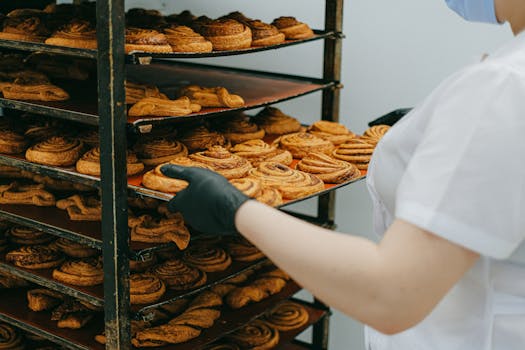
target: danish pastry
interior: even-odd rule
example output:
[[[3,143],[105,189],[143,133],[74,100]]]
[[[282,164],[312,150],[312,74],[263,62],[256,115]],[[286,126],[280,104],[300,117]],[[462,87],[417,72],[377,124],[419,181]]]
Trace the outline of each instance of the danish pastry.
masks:
[[[258,139],[262,139],[265,134],[264,130],[259,127],[254,123],[250,122],[247,116],[243,113],[239,113],[224,119],[220,121],[220,130],[227,140],[231,142],[233,145],[241,143],[250,140]]]
[[[213,146],[225,146],[226,142],[224,136],[216,132],[208,130],[205,126],[199,126],[199,127],[189,130],[184,133],[179,140],[185,145],[186,145],[189,151],[192,152],[205,150]]]
[[[162,99],[168,99],[166,95],[162,94],[156,86],[141,84],[128,81],[125,82],[126,98],[126,104],[134,104],[147,97],[152,97]]]
[[[51,244],[53,248],[58,250],[64,254],[74,258],[86,258],[94,256],[98,254],[98,250],[65,238],[60,238]]]
[[[45,41],[46,44],[51,45],[63,46],[84,49],[97,49],[97,42],[96,31],[92,24],[88,21],[79,19],[73,19],[72,21],[64,25]]]
[[[0,153],[9,154],[17,154],[21,153],[25,151],[27,147],[27,142],[22,135],[14,131],[10,130],[5,130],[0,130]]]
[[[127,28],[125,38],[125,52],[129,53],[137,51],[141,52],[158,53],[169,53],[173,52],[168,40],[164,34],[152,29],[134,28]]]
[[[45,15],[42,11],[30,9],[20,9],[9,12],[3,22],[3,28],[0,34],[0,39],[11,40],[15,40],[35,42],[43,42],[48,35],[50,34],[48,29],[45,24]]]
[[[76,170],[80,173],[89,175],[100,176],[101,172],[100,163],[100,148],[96,147],[85,153],[77,162],[76,165]],[[128,176],[136,175],[144,170],[144,164],[138,160],[136,155],[132,152],[128,150],[127,153],[127,164],[126,164]]]
[[[221,248],[202,244],[198,244],[188,248],[184,253],[184,261],[190,265],[194,266],[206,272],[217,272],[226,270],[231,264],[231,257]]]
[[[271,349],[279,343],[279,331],[276,329],[271,327],[267,322],[260,320],[255,320],[227,336],[228,339],[238,344],[241,348],[262,350]]]
[[[297,132],[301,130],[301,125],[298,120],[290,116],[285,114],[280,110],[274,107],[266,107],[256,115],[252,120],[264,129],[267,134],[281,135],[291,133]]]
[[[293,160],[292,154],[288,151],[279,149],[275,146],[271,146],[262,140],[251,140],[235,145],[229,151],[248,160],[256,168],[260,163],[268,161],[280,163],[286,165],[290,165]]]
[[[163,281],[154,275],[150,274],[142,273],[140,274],[136,273],[130,275],[130,304],[144,304],[153,303],[159,300],[164,294],[166,290],[166,287]]]
[[[232,185],[242,192],[248,197],[253,198],[261,194],[263,188],[261,182],[256,179],[247,177],[245,178],[233,179],[229,181]]]
[[[74,195],[64,199],[58,200],[56,203],[57,208],[64,210],[66,210],[70,219],[76,221],[100,221],[102,213],[102,208],[100,200],[96,197],[92,196],[86,196]]]
[[[69,139],[57,136],[54,136],[46,140],[36,144],[27,149],[25,156],[27,160],[35,163],[54,166],[69,166],[74,165],[79,158],[83,148],[82,141]]]
[[[324,140],[308,133],[301,132],[297,133],[289,134],[281,136],[275,143],[281,148],[289,151],[295,159],[301,159],[310,153],[315,152],[329,154],[333,151],[334,145],[329,141]]]
[[[10,242],[14,244],[25,245],[37,245],[49,243],[54,240],[55,237],[38,230],[32,228],[21,226],[13,226],[6,231],[6,235],[8,236]]]
[[[102,266],[102,262],[100,258],[93,258],[89,259],[72,261],[67,261],[58,268],[54,270],[52,274],[53,278],[61,282],[77,286],[95,286],[103,283],[104,278],[104,274]]]
[[[268,313],[265,318],[266,322],[271,326],[276,329],[280,331],[288,331],[296,329],[302,327],[307,324],[309,319],[309,315],[306,309],[301,305],[297,303],[289,301],[284,301]]]
[[[168,162],[173,159],[181,157],[185,157],[188,155],[188,151],[185,145],[179,141],[163,138],[147,140],[136,144],[134,150],[138,154],[139,158],[144,164],[149,166],[153,165],[157,165]]]
[[[283,199],[281,194],[277,189],[273,188],[263,188],[261,192],[258,196],[255,197],[256,200],[267,205],[274,207],[278,206],[282,204],[283,204]]]
[[[252,33],[249,27],[237,21],[230,19],[217,19],[219,20],[207,21],[203,21],[198,25],[197,30],[208,40],[212,43],[214,50],[221,51],[245,49],[251,47],[252,41]]]
[[[53,310],[51,316],[51,320],[57,321],[57,327],[61,328],[76,329],[80,329],[90,321],[94,316],[93,310],[84,303],[74,299],[66,299],[66,301]]]
[[[239,108],[245,105],[244,99],[240,95],[231,94],[225,87],[202,87],[195,85],[189,85],[179,91],[180,96],[185,96],[189,98],[193,104],[197,104],[203,107],[220,107]]]
[[[309,154],[297,163],[297,169],[315,175],[326,183],[333,183],[337,184],[352,180],[361,176],[361,172],[356,165],[340,160],[335,159],[323,153],[314,152]]]
[[[375,146],[383,136],[387,133],[390,128],[390,126],[386,125],[376,125],[367,129],[364,133],[362,139],[371,144]]]
[[[356,137],[356,135],[341,124],[336,122],[327,121],[321,120],[323,121],[318,121],[313,124],[307,129],[309,133],[326,140],[331,142],[335,145],[341,144],[347,141]]]
[[[176,193],[182,190],[188,186],[188,182],[187,181],[169,177],[163,174],[160,169],[164,164],[160,164],[154,169],[145,173],[142,180],[142,184],[146,187],[150,189],[156,190],[168,193]],[[193,161],[188,158],[179,157],[171,160],[170,162],[165,164],[174,164],[184,166],[190,166],[194,167],[209,168],[203,164],[198,163]]]
[[[279,31],[277,27],[271,24],[265,23],[259,20],[250,20],[245,24],[250,28],[252,32],[252,43],[251,45],[255,47],[260,46],[278,45],[285,41],[285,34]]]
[[[17,266],[29,269],[44,269],[56,267],[64,261],[63,256],[58,252],[46,246],[23,246],[15,250],[8,252],[6,256],[6,261],[12,263]]]
[[[186,249],[190,240],[190,233],[185,225],[181,213],[165,219],[156,219],[148,215],[143,215],[135,222],[130,224],[131,230],[131,240],[136,242],[159,243],[164,243],[171,242],[175,243],[180,250]]]
[[[48,289],[41,288],[29,290],[27,293],[28,306],[30,310],[37,312],[49,310],[53,309],[64,301],[65,297],[64,295],[58,292]]]
[[[0,185],[0,204],[23,204],[41,206],[53,206],[56,202],[54,195],[44,189],[44,186],[40,184],[30,185],[21,185],[15,182],[5,185]]]
[[[251,168],[251,164],[245,159],[231,153],[222,147],[220,146],[214,146],[205,151],[199,152],[189,155],[188,157],[195,162],[203,164],[206,166],[222,175],[228,179],[241,178],[247,175]]]
[[[337,159],[343,160],[356,165],[360,170],[365,170],[368,168],[368,164],[374,151],[374,147],[375,146],[360,138],[350,140],[349,142],[340,145],[333,151],[332,156]]]
[[[306,24],[297,20],[296,18],[289,16],[283,16],[275,19],[272,23],[275,26],[285,35],[287,39],[291,40],[306,39],[314,36],[314,34],[310,27]]]
[[[184,116],[189,114],[198,112],[201,110],[201,106],[187,97],[182,96],[176,100],[172,100],[154,97],[147,97],[140,100],[131,107],[128,111],[128,116],[132,117],[149,116]]]
[[[181,260],[175,259],[171,259],[153,268],[152,273],[159,277],[159,278],[165,282],[169,289],[172,289],[178,291],[183,291],[193,289],[201,286],[205,284],[207,280],[207,276],[205,272],[196,267],[190,266]]]
[[[55,101],[64,101],[69,99],[69,94],[59,87],[47,82],[36,80],[31,80],[23,78],[16,78],[14,82],[3,87],[2,91],[4,98],[10,99],[21,100],[42,101],[46,102]]]
[[[164,29],[164,33],[166,37],[174,52],[193,52],[197,53],[204,52],[202,53],[209,52],[213,51],[213,46],[211,42],[207,40],[201,35],[197,33],[190,28],[186,26],[175,25]]]

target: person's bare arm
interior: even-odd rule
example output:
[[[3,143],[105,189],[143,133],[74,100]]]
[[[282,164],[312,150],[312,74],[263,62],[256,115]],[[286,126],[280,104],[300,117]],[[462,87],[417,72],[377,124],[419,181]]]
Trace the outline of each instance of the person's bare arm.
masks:
[[[338,233],[312,225],[254,201],[248,201],[240,207],[235,216],[235,225],[244,236],[263,251],[271,260],[288,273],[301,285],[326,303],[384,333],[391,334],[406,330],[421,321],[429,313],[448,291],[479,258],[478,254],[443,239],[402,220],[395,220],[380,243],[376,244],[363,238]]]

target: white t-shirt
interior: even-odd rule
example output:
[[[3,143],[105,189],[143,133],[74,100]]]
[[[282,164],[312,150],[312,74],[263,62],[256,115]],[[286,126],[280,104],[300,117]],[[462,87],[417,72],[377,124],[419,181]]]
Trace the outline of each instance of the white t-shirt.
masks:
[[[368,350],[525,350],[525,55],[525,32],[497,52],[482,62],[469,66],[447,79],[420,105],[395,125],[378,145],[371,162],[367,181],[374,204],[376,233],[382,235],[395,218],[403,219],[446,239],[480,253],[482,258],[445,297],[425,320],[411,329],[389,337],[368,328],[366,333]]]

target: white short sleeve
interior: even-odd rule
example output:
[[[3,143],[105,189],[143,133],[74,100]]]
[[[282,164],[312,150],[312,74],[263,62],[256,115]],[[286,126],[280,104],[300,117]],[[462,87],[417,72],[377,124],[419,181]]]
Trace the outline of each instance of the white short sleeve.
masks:
[[[403,219],[435,234],[486,256],[501,259],[509,257],[525,237],[525,74],[512,68],[490,63],[485,63],[471,67],[451,81],[436,98],[430,119],[401,179],[397,190],[395,216]]]

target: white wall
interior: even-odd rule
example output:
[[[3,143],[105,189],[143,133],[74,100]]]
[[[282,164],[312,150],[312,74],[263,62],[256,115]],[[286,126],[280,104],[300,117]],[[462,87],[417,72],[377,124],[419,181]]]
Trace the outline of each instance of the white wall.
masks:
[[[368,121],[399,107],[413,106],[423,99],[444,77],[471,61],[484,52],[489,52],[511,38],[510,30],[506,26],[502,27],[466,23],[446,8],[444,0],[347,0],[345,6],[344,31],[348,38],[344,41],[343,66],[343,82],[345,86],[342,96],[341,121],[357,132],[363,132]],[[268,0],[262,1],[228,0],[219,1],[199,0],[155,1],[127,0],[127,6],[132,7],[141,5],[162,10],[166,14],[190,9],[197,14],[206,14],[211,17],[221,15],[234,10],[242,10],[246,15],[268,21],[281,15],[293,15],[316,28],[322,28],[324,16],[324,0]],[[321,74],[322,46],[320,42],[266,53],[220,59],[208,59],[207,62],[313,76]],[[371,232],[371,206],[364,184],[360,183],[338,191],[337,223],[340,231],[369,236]],[[338,312],[332,318],[330,349],[364,349],[361,326]],[[316,94],[283,104],[282,108],[306,122],[319,119],[320,95]],[[300,210],[311,211],[315,203],[300,205]]]

